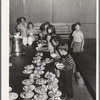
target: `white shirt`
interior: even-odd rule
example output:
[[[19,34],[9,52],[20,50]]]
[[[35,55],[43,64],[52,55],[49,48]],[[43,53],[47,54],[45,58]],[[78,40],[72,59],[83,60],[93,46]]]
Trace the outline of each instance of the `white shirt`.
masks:
[[[23,26],[21,22],[17,27],[17,29],[19,29],[21,33],[22,37],[26,37],[27,36],[26,31],[27,33],[27,24],[25,22],[25,26],[24,24]]]
[[[81,43],[84,38],[83,33],[80,31],[76,32],[76,30],[75,30],[72,35],[73,37],[73,42],[77,42]]]

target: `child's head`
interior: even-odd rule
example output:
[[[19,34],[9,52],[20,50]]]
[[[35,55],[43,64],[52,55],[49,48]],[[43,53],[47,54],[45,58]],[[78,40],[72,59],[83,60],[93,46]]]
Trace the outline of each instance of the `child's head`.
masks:
[[[56,34],[56,31],[54,26],[52,25],[50,25],[48,26],[46,32],[47,30],[47,34],[52,35]]]
[[[79,31],[81,27],[81,22],[80,24],[79,22],[75,24],[75,27],[76,31]]]
[[[18,24],[22,23],[21,22],[20,18],[18,18],[16,19],[17,23]]]
[[[28,29],[32,29],[34,26],[32,22],[29,22],[27,26]]]
[[[51,24],[49,22],[45,22],[44,25],[45,25],[45,29],[46,31],[49,26]]]
[[[57,47],[57,49],[60,55],[62,56],[67,54],[68,52],[68,45],[64,42],[60,43]]]
[[[53,46],[55,46],[59,45],[62,41],[61,37],[57,35],[55,36],[53,36],[50,41]]]
[[[23,23],[27,20],[26,19],[25,17],[21,17],[20,19],[21,23]]]

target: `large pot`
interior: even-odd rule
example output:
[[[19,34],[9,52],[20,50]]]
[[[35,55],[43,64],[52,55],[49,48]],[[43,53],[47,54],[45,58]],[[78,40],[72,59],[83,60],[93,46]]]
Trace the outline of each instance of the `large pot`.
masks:
[[[23,55],[22,54],[23,49],[22,44],[22,39],[18,38],[13,38],[12,41],[12,55],[17,56]]]

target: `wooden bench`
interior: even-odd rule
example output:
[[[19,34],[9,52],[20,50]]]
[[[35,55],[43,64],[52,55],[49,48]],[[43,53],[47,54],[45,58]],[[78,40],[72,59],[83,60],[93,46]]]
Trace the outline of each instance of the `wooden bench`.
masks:
[[[72,23],[50,23],[55,26],[56,30],[56,34],[60,35],[62,38],[67,39],[68,39],[69,36],[72,31],[71,29]],[[35,29],[39,32],[40,31],[39,28],[42,23],[34,23],[34,25]]]
[[[85,53],[72,53],[72,55],[76,64],[78,69],[83,77],[85,81],[85,83],[90,93],[94,100],[96,100],[96,64],[95,60],[91,59],[93,58],[89,56]]]

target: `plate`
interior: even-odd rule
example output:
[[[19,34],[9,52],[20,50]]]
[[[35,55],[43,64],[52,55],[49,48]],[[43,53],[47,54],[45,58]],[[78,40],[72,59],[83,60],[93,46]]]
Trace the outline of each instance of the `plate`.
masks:
[[[63,94],[58,90],[56,92],[50,91],[48,93],[49,96],[52,97],[59,97]]]
[[[41,78],[42,79],[37,79],[36,82],[36,84],[41,85],[43,85],[47,83],[47,81],[45,79]]]
[[[46,72],[45,77],[46,78],[50,79],[54,79],[55,78],[55,74],[54,74],[51,72]]]
[[[30,74],[29,78],[32,79],[39,79],[40,77],[40,75],[36,74]]]
[[[52,58],[56,58],[57,56],[58,55],[54,53],[52,54],[51,55]]]
[[[30,79],[26,79],[22,81],[22,84],[26,85],[30,85],[34,83],[34,81],[30,81]]]
[[[24,74],[30,74],[34,71],[32,70],[26,70],[22,71]]]
[[[33,91],[35,88],[35,86],[33,85],[25,85],[23,88],[24,91]]]
[[[54,98],[49,98],[49,100],[63,100],[59,97],[52,97]]]
[[[34,69],[34,65],[28,65],[24,67],[27,71],[28,70]]]
[[[34,94],[33,92],[23,92],[19,95],[23,98],[30,99],[31,98],[35,95]]]
[[[46,93],[44,94],[36,94],[34,97],[35,100],[47,100],[48,97]]]
[[[35,92],[41,94],[42,94],[46,93],[47,89],[47,86],[43,85],[42,86],[38,86],[40,87],[35,88]]]
[[[58,69],[63,69],[64,67],[65,66],[61,63],[57,63],[56,66]]]
[[[9,100],[13,100],[18,98],[18,94],[14,92],[10,92],[9,95]]]
[[[12,90],[12,89],[9,85],[9,92],[13,91]]]

